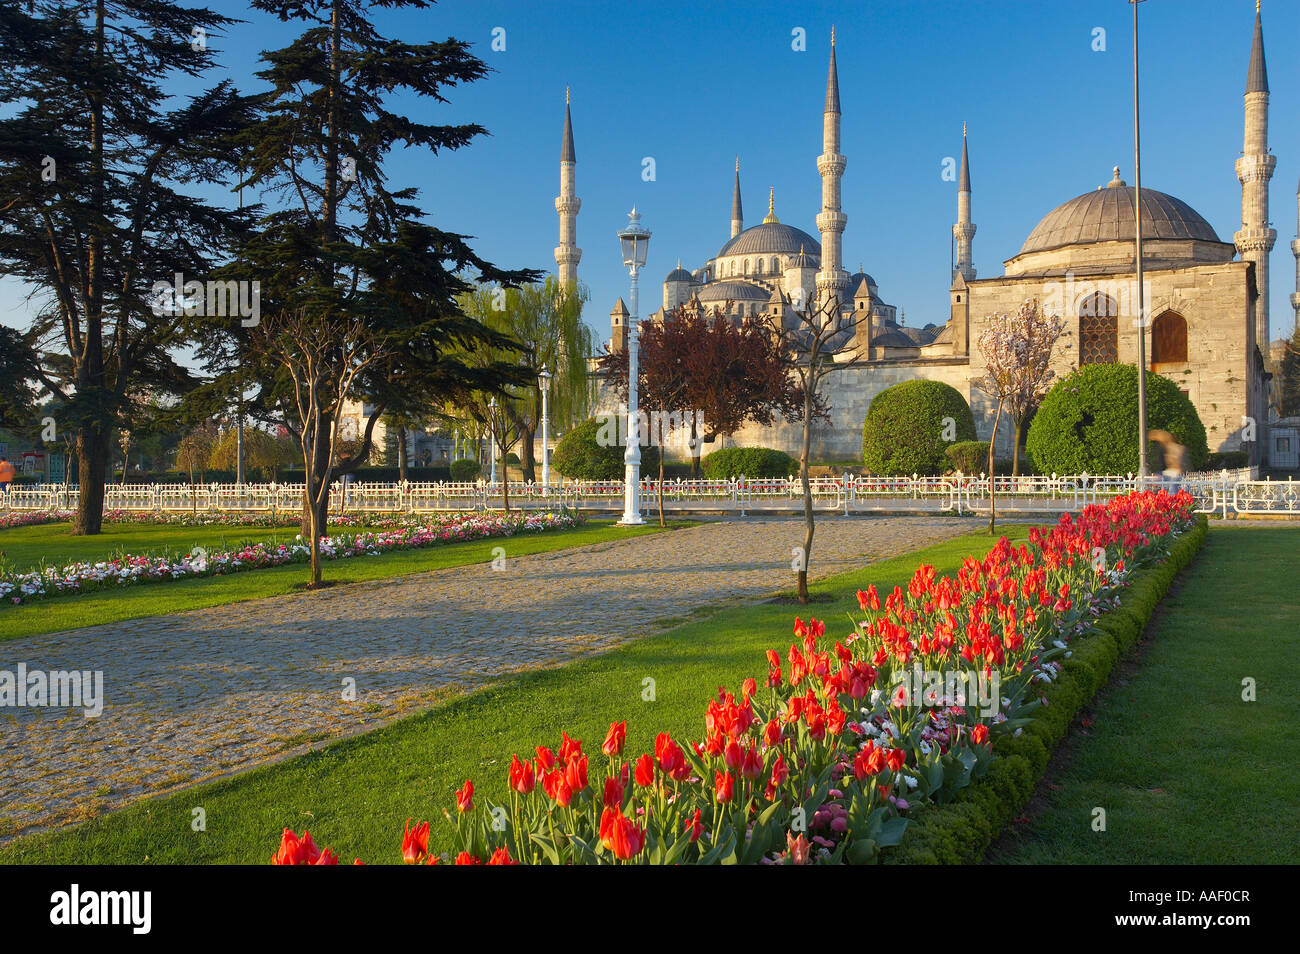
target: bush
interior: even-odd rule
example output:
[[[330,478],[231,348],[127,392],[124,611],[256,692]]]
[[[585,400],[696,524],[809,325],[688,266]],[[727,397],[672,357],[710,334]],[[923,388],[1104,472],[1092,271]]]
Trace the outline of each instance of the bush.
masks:
[[[577,480],[615,480],[623,477],[625,472],[624,458],[625,448],[617,439],[619,428],[615,419],[592,418],[574,428],[560,440],[553,451],[551,465],[562,476]],[[642,444],[641,450],[641,470],[644,475],[657,476],[659,461],[658,448]]]
[[[945,454],[951,464],[951,469],[961,472],[966,475],[978,475],[987,471],[989,455],[990,443],[983,441],[961,441],[947,447]]]
[[[1137,367],[1123,364],[1086,365],[1056,383],[1044,399],[1030,427],[1026,448],[1041,473],[1074,474],[1117,474],[1136,473],[1139,463],[1137,443]],[[1201,470],[1209,456],[1205,429],[1192,403],[1171,380],[1151,372],[1146,375],[1148,428],[1168,430],[1187,450],[1188,470]],[[1163,456],[1158,444],[1148,454],[1151,472],[1163,470]]]
[[[944,440],[945,418],[952,418],[956,424],[956,442],[975,441],[977,436],[973,416],[967,402],[957,390],[943,383],[923,380],[911,380],[887,388],[875,397],[866,414],[863,431],[863,465],[870,473],[881,475],[938,475],[948,468],[949,461],[944,452],[952,443]]]
[[[759,447],[747,448],[733,447],[719,450],[709,454],[702,461],[703,474],[709,479],[733,479],[743,475],[747,478],[777,478],[788,477],[797,472],[798,464],[790,455],[778,450]]]
[[[459,459],[452,462],[450,466],[450,477],[452,481],[463,482],[477,480],[481,472],[479,463],[471,459]]]

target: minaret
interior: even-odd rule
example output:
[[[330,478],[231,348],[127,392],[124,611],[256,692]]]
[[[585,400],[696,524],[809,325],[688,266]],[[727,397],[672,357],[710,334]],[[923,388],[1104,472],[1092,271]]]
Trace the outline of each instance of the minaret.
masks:
[[[743,216],[739,175],[739,160],[737,156],[736,160],[731,221],[731,237],[735,238],[743,229]]]
[[[822,208],[815,220],[821,236],[821,270],[817,276],[817,288],[823,303],[832,294],[842,300],[848,276],[842,268],[842,235],[848,218],[841,210],[841,178],[846,166],[846,158],[839,153],[841,116],[835,48],[835,33],[832,27],[831,45],[826,96],[824,109],[823,150],[816,163],[822,179]]]
[[[957,222],[952,228],[956,249],[953,278],[960,273],[966,281],[974,280],[976,273],[972,258],[972,242],[977,229],[971,219],[971,190],[968,159],[966,124],[963,122],[963,140],[958,193],[958,211]]]
[[[1268,150],[1268,116],[1269,94],[1258,0],[1245,97],[1244,153],[1236,162],[1237,176],[1242,185],[1242,228],[1234,234],[1235,245],[1243,261],[1254,262],[1259,297],[1256,306],[1255,339],[1262,353],[1268,355],[1269,283],[1268,256],[1276,241],[1276,230],[1269,227],[1268,186],[1277,160]]]
[[[576,219],[582,202],[576,195],[576,156],[574,148],[570,109],[570,94],[566,86],[566,105],[561,158],[561,186],[560,195],[555,201],[555,207],[560,219],[559,243],[554,252],[558,270],[557,277],[561,286],[577,282],[577,267],[582,255],[582,250],[576,246]]]
[[[1290,297],[1294,313],[1294,330],[1300,330],[1300,184],[1297,184],[1297,239],[1291,243],[1291,249],[1296,260],[1296,291]]]

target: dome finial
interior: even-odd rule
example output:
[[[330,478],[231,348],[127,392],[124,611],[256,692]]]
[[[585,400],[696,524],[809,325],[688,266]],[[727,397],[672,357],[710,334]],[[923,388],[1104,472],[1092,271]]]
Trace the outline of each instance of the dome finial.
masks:
[[[774,187],[771,187],[769,197],[769,208],[768,213],[763,220],[763,224],[779,224],[779,221],[774,212]]]
[[[831,34],[831,44],[834,48],[836,40],[835,26],[833,23]],[[1257,11],[1258,9],[1258,0],[1257,1]]]
[[[566,105],[570,105],[570,87],[566,85]]]

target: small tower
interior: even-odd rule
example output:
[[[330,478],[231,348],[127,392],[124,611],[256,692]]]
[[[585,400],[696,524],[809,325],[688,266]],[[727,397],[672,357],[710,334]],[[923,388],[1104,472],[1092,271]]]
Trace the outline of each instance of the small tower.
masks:
[[[832,28],[827,88],[824,109],[823,136],[823,153],[818,157],[817,164],[822,181],[822,209],[815,219],[821,236],[820,270],[815,281],[823,302],[832,295],[842,299],[847,276],[841,266],[842,254],[842,237],[848,217],[841,210],[841,179],[848,160],[839,152],[841,115],[835,47],[835,34]]]
[[[876,356],[870,351],[871,339],[874,333],[875,320],[873,316],[874,302],[868,278],[864,277],[853,291],[854,307],[854,343],[855,351],[859,359],[871,360]]]
[[[686,303],[691,296],[694,283],[694,276],[682,267],[680,257],[675,269],[666,276],[663,287],[663,308],[665,312]]]
[[[620,296],[611,312],[611,335],[610,350],[615,353],[622,352],[627,347],[628,337],[628,321],[630,314],[624,302]]]
[[[1289,297],[1294,313],[1294,330],[1300,330],[1300,184],[1297,184],[1297,239],[1291,243],[1291,249],[1296,260],[1296,277],[1295,292]]]
[[[570,93],[566,87],[566,107],[562,142],[560,195],[555,201],[555,207],[560,219],[559,243],[554,252],[557,268],[557,277],[561,286],[577,282],[577,267],[582,255],[582,250],[576,246],[576,220],[582,202],[576,195],[576,154],[574,148],[570,109]]]
[[[1236,172],[1242,187],[1242,228],[1234,234],[1234,243],[1243,261],[1254,262],[1258,298],[1256,304],[1255,340],[1262,354],[1268,354],[1269,308],[1269,253],[1275,244],[1277,233],[1269,224],[1268,187],[1277,161],[1268,149],[1268,124],[1269,92],[1258,0],[1244,105],[1245,118],[1243,155],[1236,161]]]
[[[805,248],[801,245],[799,254],[790,259],[783,271],[783,288],[791,307],[798,311],[803,311],[806,305],[812,301],[816,292],[817,272],[818,264],[814,258],[806,253]]]
[[[976,232],[971,216],[971,189],[969,171],[966,124],[963,122],[963,140],[958,191],[958,212],[957,221],[952,230],[956,248],[954,267],[954,278],[959,272],[966,281],[974,280],[976,273],[972,257],[973,238]]]
[[[736,158],[731,221],[731,238],[735,238],[743,229],[743,215],[739,175],[739,157]]]

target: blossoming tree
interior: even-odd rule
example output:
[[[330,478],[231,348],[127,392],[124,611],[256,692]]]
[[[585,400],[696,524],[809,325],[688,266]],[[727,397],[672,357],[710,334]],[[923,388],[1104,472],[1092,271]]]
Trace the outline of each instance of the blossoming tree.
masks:
[[[1043,316],[1036,298],[1024,301],[1015,313],[988,316],[989,327],[978,338],[978,347],[985,363],[985,373],[977,385],[997,402],[989,450],[988,469],[990,492],[990,535],[995,527],[994,458],[998,426],[1005,409],[1014,423],[1013,475],[1018,474],[1020,440],[1025,418],[1046,392],[1056,373],[1050,368],[1051,354],[1065,329],[1065,322],[1060,316]]]

